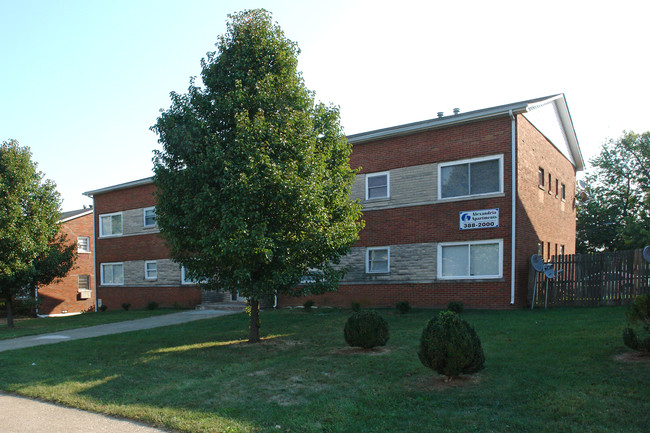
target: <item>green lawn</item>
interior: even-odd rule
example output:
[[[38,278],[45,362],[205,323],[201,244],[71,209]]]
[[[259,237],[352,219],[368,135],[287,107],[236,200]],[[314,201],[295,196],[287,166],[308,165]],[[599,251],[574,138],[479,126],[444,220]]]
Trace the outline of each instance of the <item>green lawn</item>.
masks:
[[[19,337],[60,331],[64,330],[110,323],[144,318],[159,315],[179,312],[179,310],[167,309],[157,309],[155,310],[108,311],[95,313],[88,313],[79,315],[60,317],[30,318],[21,318],[15,319],[14,325],[14,329],[8,329],[6,325],[6,318],[0,318],[0,340]]]
[[[463,314],[481,336],[487,360],[485,369],[472,379],[459,380],[448,385],[419,363],[416,352],[420,332],[434,311],[418,311],[404,316],[383,311],[391,327],[391,337],[385,350],[363,354],[346,348],[341,331],[350,311],[328,309],[264,312],[261,317],[264,343],[256,345],[245,344],[248,317],[242,314],[188,323],[182,325],[0,353],[0,388],[6,391],[42,398],[81,408],[131,418],[183,432],[609,432],[646,432],[650,430],[650,362],[621,362],[614,357],[626,351],[620,339],[624,322],[624,308],[607,308],[501,311],[471,311]]]

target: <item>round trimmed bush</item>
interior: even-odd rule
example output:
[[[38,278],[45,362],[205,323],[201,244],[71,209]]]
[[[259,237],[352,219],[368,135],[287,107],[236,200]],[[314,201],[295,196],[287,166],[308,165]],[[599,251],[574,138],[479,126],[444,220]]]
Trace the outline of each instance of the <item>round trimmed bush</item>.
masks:
[[[461,374],[473,374],[484,368],[485,359],[480,340],[473,327],[456,313],[449,311],[441,311],[437,317],[431,319],[423,331],[418,350],[418,356],[423,365],[443,375],[450,379]]]
[[[352,315],[347,321],[344,330],[344,335],[346,343],[353,347],[361,347],[365,349],[369,349],[378,346],[385,346],[389,338],[389,329],[388,324],[382,315],[375,311],[361,311]]]
[[[408,301],[401,301],[396,304],[396,308],[398,313],[401,314],[406,314],[410,312],[411,311],[411,307]]]

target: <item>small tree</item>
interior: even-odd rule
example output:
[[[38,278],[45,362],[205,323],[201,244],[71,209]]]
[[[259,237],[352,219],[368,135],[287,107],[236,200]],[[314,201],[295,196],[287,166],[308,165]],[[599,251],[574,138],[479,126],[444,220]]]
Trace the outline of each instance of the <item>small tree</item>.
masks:
[[[631,303],[627,313],[628,327],[624,328],[623,337],[624,344],[634,350],[647,352],[650,353],[650,295],[644,294],[636,297],[633,303]],[[641,328],[645,331],[646,336],[637,335],[639,329],[635,330],[634,327]]]
[[[156,219],[173,258],[184,266],[189,277],[203,282],[204,288],[236,291],[250,300],[250,343],[259,341],[259,301],[271,297],[277,292],[293,295],[317,294],[336,289],[344,271],[334,266],[357,239],[360,228],[360,206],[349,199],[355,172],[349,168],[350,147],[341,129],[338,108],[315,103],[313,95],[305,86],[297,67],[298,46],[286,38],[265,10],[249,10],[230,16],[226,34],[219,39],[217,53],[209,53],[202,63],[203,88],[197,87],[192,79],[187,95],[172,94],[172,107],[162,113],[153,129],[158,135],[164,150],[155,154],[154,165],[157,200]],[[304,285],[299,282],[311,272],[313,277]]]
[[[5,298],[7,309],[7,326],[13,329],[13,302],[16,295],[34,297],[36,287],[41,284],[48,284],[57,278],[63,277],[72,266],[76,257],[76,244],[68,245],[64,236],[59,235],[60,198],[53,182],[43,179],[43,174],[37,170],[37,164],[31,161],[31,152],[27,147],[20,147],[16,139],[3,142],[0,149],[0,295]]]
[[[485,359],[480,340],[473,327],[456,313],[449,311],[441,311],[439,315],[429,321],[422,334],[418,350],[418,356],[423,365],[437,372],[446,376],[448,381],[461,374],[473,374],[484,368]]]

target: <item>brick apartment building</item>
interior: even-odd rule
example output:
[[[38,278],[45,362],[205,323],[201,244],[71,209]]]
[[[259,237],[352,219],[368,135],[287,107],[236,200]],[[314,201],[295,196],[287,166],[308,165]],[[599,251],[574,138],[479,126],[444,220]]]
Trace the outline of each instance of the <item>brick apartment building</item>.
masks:
[[[78,256],[74,266],[65,277],[48,285],[38,287],[38,297],[41,303],[37,313],[42,316],[54,316],[74,314],[94,310],[95,306],[94,290],[95,286],[94,258],[93,213],[92,209],[86,208],[63,213],[59,221],[62,233],[66,235],[69,242],[75,242],[77,246]]]
[[[503,308],[520,307],[526,304],[529,257],[537,252],[548,259],[552,254],[574,254],[576,221],[575,198],[576,172],[583,169],[583,160],[564,95],[560,94],[464,113],[454,110],[454,114],[433,119],[349,136],[353,149],[350,166],[361,169],[352,188],[352,198],[360,200],[366,225],[359,240],[341,263],[350,270],[337,291],[313,298],[318,305],[349,306],[352,300],[368,306],[393,306],[400,300],[418,307],[440,307],[451,301],[463,301],[469,308]],[[182,270],[172,263],[153,223],[147,227],[147,211],[155,213],[154,186],[150,178],[85,193],[94,198],[97,248],[98,298],[115,303],[128,301],[135,305],[150,299],[166,304],[177,301],[187,305],[199,302],[200,294],[195,288],[182,284]],[[301,305],[305,300],[279,296],[278,306]],[[153,262],[160,279],[147,279],[147,264]]]

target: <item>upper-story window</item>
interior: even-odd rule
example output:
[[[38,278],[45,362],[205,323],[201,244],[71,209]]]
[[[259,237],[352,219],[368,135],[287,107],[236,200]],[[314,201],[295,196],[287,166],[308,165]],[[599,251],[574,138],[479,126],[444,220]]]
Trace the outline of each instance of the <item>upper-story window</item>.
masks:
[[[118,213],[99,215],[100,223],[100,237],[107,236],[113,236],[122,235],[123,231],[122,226],[122,213],[118,211]]]
[[[566,186],[565,184],[561,184],[560,195],[561,200],[564,201],[565,201],[566,197]]]
[[[389,184],[390,178],[389,172],[382,172],[380,173],[374,173],[366,175],[366,200],[385,198],[390,198],[390,188]]]
[[[143,214],[144,214],[143,219],[144,217],[144,227],[152,227],[156,225],[156,220],[155,207],[148,207],[150,208],[145,208]]]
[[[467,197],[477,196],[494,193],[503,193],[503,155],[496,156],[484,157],[439,164],[438,175],[439,179],[438,183],[439,189],[438,197],[441,199]]]
[[[538,186],[543,189],[545,186],[545,173],[544,169],[540,167],[538,170]]]
[[[83,253],[90,253],[90,238],[81,236],[77,238],[78,252]]]

